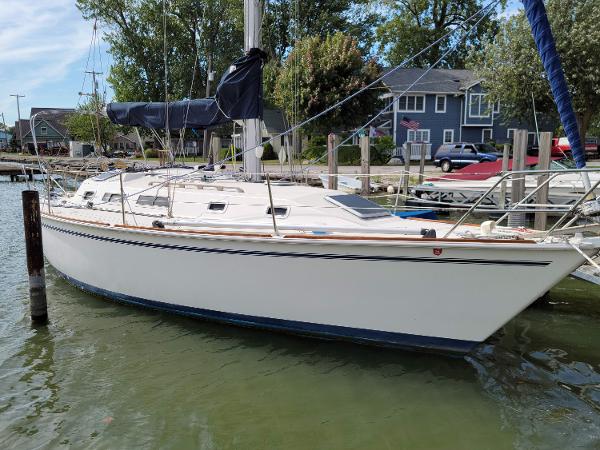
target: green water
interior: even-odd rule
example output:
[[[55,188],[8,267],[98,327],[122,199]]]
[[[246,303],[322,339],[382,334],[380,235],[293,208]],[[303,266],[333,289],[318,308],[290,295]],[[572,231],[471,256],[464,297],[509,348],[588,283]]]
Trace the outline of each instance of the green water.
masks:
[[[27,282],[21,229],[20,194],[23,184],[0,183],[0,397],[0,449],[59,448],[130,449],[134,448],[269,449],[461,449],[600,448],[600,290],[570,279],[551,291],[551,306],[525,311],[468,357],[456,358],[380,349],[235,328],[115,304],[81,292],[61,280],[52,269],[48,268],[48,296],[51,321],[47,328],[31,328],[28,316]],[[198,290],[202,289],[202,269],[198,269]]]

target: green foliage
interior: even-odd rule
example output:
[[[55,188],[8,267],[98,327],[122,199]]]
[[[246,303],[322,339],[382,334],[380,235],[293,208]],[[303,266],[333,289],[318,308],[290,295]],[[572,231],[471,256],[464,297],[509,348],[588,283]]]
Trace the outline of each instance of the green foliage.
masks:
[[[144,152],[146,158],[157,158],[159,157],[159,153],[158,150],[154,149],[145,149]]]
[[[332,0],[322,1],[306,0],[296,3],[296,0],[271,0],[265,3],[263,30],[263,44],[268,54],[278,62],[292,49],[295,41],[310,36],[324,38],[329,34],[340,32],[353,37],[359,43],[363,52],[368,53],[373,46],[375,35],[374,30],[382,21],[382,15],[373,9],[371,0]],[[293,14],[295,5],[299,6],[297,14]]]
[[[387,164],[393,153],[395,146],[392,136],[383,136],[371,140],[370,153],[370,165],[383,165]],[[327,139],[326,136],[314,136],[306,150],[302,154],[302,158],[310,161],[318,159],[322,157],[321,161],[326,161],[326,157],[327,147],[326,143]],[[338,165],[360,165],[361,159],[361,150],[359,145],[343,145],[338,150]]]
[[[299,105],[298,118],[302,120],[311,117],[370,83],[380,75],[380,69],[374,60],[365,61],[354,39],[341,33],[326,36],[324,40],[317,37],[309,37],[300,41],[283,64],[275,85],[274,97],[276,104],[290,115],[292,114],[294,101],[298,100]],[[353,128],[363,123],[366,119],[378,106],[378,93],[376,89],[370,89],[306,127],[309,132],[324,133],[331,131]],[[295,90],[297,79],[299,84]],[[300,61],[301,65],[294,62]]]
[[[219,152],[219,160],[223,160],[232,156],[232,152],[230,148],[221,148]],[[243,159],[243,155],[238,153],[242,152],[241,151],[241,149],[235,147],[234,152],[236,155],[235,161],[242,161]],[[233,159],[228,159],[227,163],[233,161]]]
[[[397,65],[439,39],[452,29],[456,28],[460,23],[480,10],[488,2],[481,0],[393,0],[388,3],[390,18],[377,28],[377,35],[381,47],[385,52],[386,59],[392,65]],[[481,21],[475,30],[452,52],[441,61],[440,67],[459,69],[464,67],[469,50],[480,51],[487,38],[494,35],[497,29],[497,18],[492,14]],[[411,61],[411,65],[415,67],[423,67],[435,62],[455,43],[457,39],[447,39]]]
[[[270,143],[266,143],[263,147],[264,147],[263,156],[262,154],[261,160],[265,161],[268,160],[274,160],[278,159],[278,155],[277,154],[274,150],[272,145]]]
[[[531,92],[535,97],[537,111],[549,115],[557,116],[556,108],[544,70],[532,37],[529,24],[523,11],[505,21],[501,25],[499,34],[494,41],[487,44],[482,53],[472,56],[470,65],[484,81],[484,85],[490,94],[492,100],[500,100],[503,106],[504,115],[522,118],[529,118],[533,116]],[[600,2],[594,1],[548,0],[547,5],[548,16],[554,33],[558,52],[560,56],[573,99],[574,106],[580,125],[581,134],[585,136],[592,119],[600,114],[600,53],[597,48],[600,37]]]
[[[243,3],[238,0],[204,0],[201,4],[196,0],[172,0],[167,3],[166,23],[169,73],[168,91],[171,99],[189,98],[192,84],[191,98],[204,97],[209,58],[218,77],[243,50]],[[156,101],[165,99],[165,72],[163,56],[164,45],[163,0],[75,0],[85,19],[97,19],[107,31],[104,38],[109,45],[113,61],[108,79],[114,90],[116,101]]]
[[[94,100],[90,98],[90,101],[80,106],[76,112],[66,117],[65,124],[69,134],[75,141],[92,142],[96,142],[98,134],[97,131],[98,121],[100,128],[100,139],[104,150],[106,150],[111,141],[116,137],[119,128],[115,125],[106,117],[102,116],[97,119],[96,116],[98,108]]]

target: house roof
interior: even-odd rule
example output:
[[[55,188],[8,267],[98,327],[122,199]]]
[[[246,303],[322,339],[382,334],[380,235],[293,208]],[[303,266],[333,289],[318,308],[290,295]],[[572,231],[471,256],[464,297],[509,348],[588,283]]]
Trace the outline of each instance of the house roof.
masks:
[[[65,123],[67,116],[75,112],[75,109],[65,108],[34,108],[31,108],[30,118],[35,114],[39,114],[36,118],[36,125],[42,122],[44,122],[58,132],[62,136],[66,137],[68,133]],[[21,125],[22,135],[24,138],[31,132],[29,119],[21,119]],[[18,122],[15,122],[15,129],[18,136]]]
[[[383,83],[394,93],[402,93],[410,87],[409,92],[430,93],[448,93],[461,94],[469,85],[476,84],[478,80],[474,73],[469,70],[447,69],[433,69],[426,73],[427,69],[417,68],[401,68],[384,76]],[[422,76],[423,76],[413,87],[409,86]]]
[[[263,121],[267,130],[270,135],[274,135],[279,134],[284,132],[288,129],[287,122],[285,118],[284,114],[281,110],[277,109],[267,109],[265,108],[263,112]]]

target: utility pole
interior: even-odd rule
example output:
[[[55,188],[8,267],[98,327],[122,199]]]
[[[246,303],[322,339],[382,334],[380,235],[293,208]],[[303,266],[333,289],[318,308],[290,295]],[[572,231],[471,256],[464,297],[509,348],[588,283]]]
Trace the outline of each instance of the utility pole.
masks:
[[[25,96],[26,95],[14,94],[10,94],[11,97],[16,97],[17,102],[18,120],[19,141],[19,144],[21,152],[23,152],[22,130],[21,124],[20,109],[20,98],[24,98]]]
[[[208,157],[209,163],[214,163],[213,158],[213,152],[209,152],[210,138],[211,134],[208,129],[204,129],[203,138],[203,150],[202,154],[204,159]],[[207,59],[207,70],[206,93],[206,98],[210,97],[211,89],[211,83],[214,79],[214,73],[212,70],[212,53],[209,53]]]
[[[6,144],[6,151],[8,148],[8,144],[9,146],[8,139],[8,132],[5,121],[4,114],[5,113],[1,113],[2,117],[2,121],[3,125],[5,138]]]
[[[260,160],[255,151],[247,151],[250,149],[254,149],[262,144],[261,125],[261,119],[244,119],[244,152],[243,156],[244,172],[249,175],[250,182],[260,182],[262,179],[260,171]],[[244,0],[244,49],[247,53],[251,48],[261,48],[261,40],[260,27],[261,29],[262,0]]]
[[[80,92],[79,95],[89,96],[93,98],[93,106],[95,110],[96,126],[97,133],[95,133],[96,147],[99,155],[102,155],[101,129],[100,126],[100,99],[98,95],[98,86],[96,78],[97,75],[102,75],[102,73],[93,70],[91,71],[85,71],[86,74],[91,74],[92,78],[93,86],[92,93],[86,93]]]

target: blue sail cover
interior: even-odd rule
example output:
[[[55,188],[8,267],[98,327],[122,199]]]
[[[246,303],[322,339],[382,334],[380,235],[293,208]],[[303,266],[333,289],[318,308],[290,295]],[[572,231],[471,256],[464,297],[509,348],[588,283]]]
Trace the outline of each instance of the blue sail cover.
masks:
[[[582,168],[586,167],[585,155],[571,98],[553,36],[543,0],[522,0],[529,23],[531,27],[533,36],[550,83],[551,88],[561,120],[570,144],[577,168]]]
[[[262,118],[263,114],[263,101],[262,70],[265,54],[260,49],[251,49],[246,55],[234,61],[228,71],[223,75],[217,88],[215,97],[211,98],[177,101],[168,103],[168,129],[196,128],[211,128],[235,120]],[[107,113],[110,120],[115,124],[160,129],[165,129],[167,106],[165,102],[125,102],[123,103],[108,103],[107,108]]]

